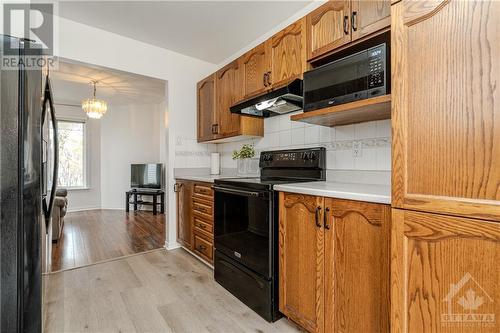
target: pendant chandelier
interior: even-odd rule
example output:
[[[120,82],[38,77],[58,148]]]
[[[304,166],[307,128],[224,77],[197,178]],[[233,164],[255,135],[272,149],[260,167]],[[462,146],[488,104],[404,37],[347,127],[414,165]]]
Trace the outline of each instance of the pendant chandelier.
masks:
[[[97,81],[92,81],[93,87],[93,98],[86,99],[82,101],[82,107],[83,111],[87,114],[89,118],[99,119],[106,113],[107,109],[107,104],[104,100],[98,99],[96,99],[96,87]]]

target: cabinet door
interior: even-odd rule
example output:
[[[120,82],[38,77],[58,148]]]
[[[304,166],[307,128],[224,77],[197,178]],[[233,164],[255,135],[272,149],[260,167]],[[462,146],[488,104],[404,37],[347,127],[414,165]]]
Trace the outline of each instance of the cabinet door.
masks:
[[[179,243],[188,248],[191,249],[193,248],[193,231],[192,208],[192,203],[193,183],[189,181],[178,180],[176,181],[177,193],[177,239]]]
[[[216,125],[216,138],[223,138],[239,135],[240,125],[240,116],[230,112],[230,107],[242,98],[241,86],[241,81],[240,70],[238,61],[234,61],[221,69],[216,74],[216,116],[217,120]]]
[[[500,90],[496,83],[500,77],[500,31],[499,27],[500,1],[402,1],[392,6],[392,96],[393,156],[392,203],[395,207],[500,221]]]
[[[324,332],[324,292],[323,287],[324,273],[323,250],[324,232],[320,223],[323,198],[298,194],[280,193],[279,250],[279,308],[282,313],[306,329],[311,332]]]
[[[271,52],[272,70],[269,77],[272,87],[278,87],[293,79],[301,77],[306,68],[306,43],[305,22],[305,18],[303,18],[289,26],[272,37],[271,42]]]
[[[269,54],[270,52],[269,48],[270,44],[268,41],[259,45],[241,57],[241,72],[243,77],[242,81],[244,98],[250,97],[266,90],[270,88],[266,78],[266,76],[271,69],[270,58]]]
[[[307,59],[310,60],[326,53],[334,49],[351,41],[350,16],[350,1],[329,1],[306,16],[307,42]]]
[[[214,139],[214,135],[215,113],[215,73],[197,84],[197,110],[198,138],[198,142],[208,141]]]
[[[391,305],[391,329],[392,333],[411,332],[460,332],[464,333],[499,332],[500,300],[500,223],[405,210],[393,209],[392,222]]]
[[[362,0],[352,0],[351,5],[352,40],[355,40],[390,26],[391,22],[391,0],[374,0],[370,1]]]
[[[325,332],[389,332],[390,273],[390,226],[391,210],[389,205],[378,204],[336,199],[325,199]]]

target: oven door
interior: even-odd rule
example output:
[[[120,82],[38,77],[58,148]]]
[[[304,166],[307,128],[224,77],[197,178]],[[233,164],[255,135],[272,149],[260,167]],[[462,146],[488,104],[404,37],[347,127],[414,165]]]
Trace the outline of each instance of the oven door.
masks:
[[[215,220],[214,241],[216,250],[221,252],[269,280],[272,276],[271,261],[272,231],[272,196],[270,191],[259,191],[233,187],[219,186],[214,186],[215,192]]]

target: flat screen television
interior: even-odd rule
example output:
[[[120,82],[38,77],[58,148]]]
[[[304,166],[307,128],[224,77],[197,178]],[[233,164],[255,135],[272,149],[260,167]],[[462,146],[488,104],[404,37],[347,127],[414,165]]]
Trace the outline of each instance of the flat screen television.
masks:
[[[157,189],[161,189],[161,184],[162,164],[131,164],[131,188]]]

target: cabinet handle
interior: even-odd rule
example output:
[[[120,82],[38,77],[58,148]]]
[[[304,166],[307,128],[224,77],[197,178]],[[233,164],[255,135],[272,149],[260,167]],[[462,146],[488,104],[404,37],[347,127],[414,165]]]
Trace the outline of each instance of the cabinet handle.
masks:
[[[351,21],[352,29],[353,31],[357,31],[357,12],[355,11],[352,12],[351,20],[352,22]]]
[[[321,228],[321,224],[319,222],[319,216],[321,209],[321,208],[319,205],[316,209],[315,214],[315,222],[317,227]]]
[[[323,223],[326,230],[330,230],[330,225],[328,223],[330,209],[328,206],[326,209],[325,207],[324,219]]]
[[[207,248],[203,245],[200,245],[196,248],[200,251],[203,251]]]
[[[349,33],[349,18],[346,14],[344,17],[343,26],[345,35],[348,35]]]
[[[174,192],[179,192],[183,184],[181,183],[175,183],[174,186]]]
[[[272,82],[271,81],[271,71],[267,72],[267,82],[268,86],[271,86]]]
[[[207,228],[205,226],[201,224],[197,224],[197,228],[198,227],[202,229],[203,229]]]
[[[219,134],[219,124],[215,124],[215,134]]]
[[[212,134],[215,134],[215,124],[212,124],[212,132],[211,130]]]
[[[263,74],[263,84],[266,88],[267,86],[267,77],[268,73],[267,72]]]

